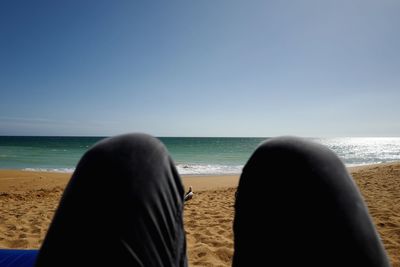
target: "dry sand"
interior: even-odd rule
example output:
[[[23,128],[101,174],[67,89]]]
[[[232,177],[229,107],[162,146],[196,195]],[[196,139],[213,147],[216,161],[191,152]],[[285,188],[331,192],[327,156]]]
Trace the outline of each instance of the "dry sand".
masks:
[[[0,171],[0,248],[38,248],[44,237],[63,190],[69,178],[69,174],[13,171]],[[183,177],[185,186],[192,185],[195,191],[195,197],[185,205],[185,227],[187,235],[190,266],[230,266],[233,252],[233,239],[232,228],[234,195],[238,180],[238,176],[222,176],[208,177],[203,176],[199,177]],[[400,267],[400,163],[392,163],[359,167],[350,169],[365,199],[394,267]]]

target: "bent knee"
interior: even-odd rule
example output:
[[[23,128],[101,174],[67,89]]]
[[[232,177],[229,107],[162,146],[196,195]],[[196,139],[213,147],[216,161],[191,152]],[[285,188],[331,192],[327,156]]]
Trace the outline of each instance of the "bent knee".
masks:
[[[303,160],[306,162],[318,162],[322,164],[328,162],[333,163],[333,162],[341,164],[341,161],[335,153],[327,147],[323,145],[310,140],[298,137],[290,136],[283,136],[269,139],[262,143],[256,150],[253,155],[253,157],[257,157],[268,158],[274,161],[283,161],[287,164],[292,163],[289,161],[294,161]]]
[[[154,137],[150,135],[142,133],[131,133],[129,134],[117,135],[117,136],[106,138],[100,141],[93,146],[90,150],[99,151],[106,151],[112,153],[123,153],[136,151],[138,152],[142,152],[154,150],[164,150],[164,146],[161,141]]]

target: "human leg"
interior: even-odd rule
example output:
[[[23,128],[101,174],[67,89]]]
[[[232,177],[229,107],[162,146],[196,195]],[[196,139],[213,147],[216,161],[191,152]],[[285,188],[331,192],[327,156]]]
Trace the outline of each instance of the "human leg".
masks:
[[[285,137],[273,139],[265,142],[256,150],[247,163],[240,178],[235,207],[234,230],[234,250],[233,266],[342,266],[361,266],[366,267],[389,266],[386,254],[366,207],[356,186],[343,164],[333,152],[323,146],[296,138]]]
[[[39,253],[36,267],[51,266],[187,266],[185,236],[182,219],[184,190],[179,176],[170,157],[161,142],[154,138],[141,134],[131,134],[106,139],[98,143],[82,157],[66,189]]]

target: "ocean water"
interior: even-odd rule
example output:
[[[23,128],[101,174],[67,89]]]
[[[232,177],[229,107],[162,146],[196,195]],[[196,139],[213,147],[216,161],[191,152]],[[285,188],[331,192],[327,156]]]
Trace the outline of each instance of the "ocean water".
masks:
[[[161,141],[165,144],[176,164],[180,174],[187,175],[200,175],[211,174],[215,175],[230,174],[238,174],[256,147],[267,138],[198,138],[160,137]],[[65,172],[72,172],[80,158],[93,144],[102,139],[102,137],[26,137],[0,136],[0,169],[14,169],[48,171]],[[396,161],[400,161],[400,138],[309,138],[328,147],[337,153],[347,166],[353,166]]]

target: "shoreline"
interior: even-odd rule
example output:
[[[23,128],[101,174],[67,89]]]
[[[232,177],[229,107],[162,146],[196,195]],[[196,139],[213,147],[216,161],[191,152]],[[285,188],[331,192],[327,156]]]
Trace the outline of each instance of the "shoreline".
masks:
[[[8,168],[0,168],[0,172],[7,171],[19,171],[23,172],[46,173],[54,173],[67,174],[71,174],[74,172],[75,168],[71,168],[67,167],[69,168],[24,168],[20,169]],[[203,177],[226,176],[238,176],[242,173],[241,172],[233,173],[235,172],[230,173],[226,172],[228,173],[206,173],[200,174],[202,173],[196,174],[180,174],[181,177]],[[350,170],[362,168],[366,168],[376,166],[381,166],[383,165],[400,163],[400,160],[395,160],[397,161],[392,161],[376,163],[372,163],[356,165],[350,165],[352,166],[346,165],[343,161],[343,163],[348,170]],[[55,171],[59,169],[60,170],[64,169],[69,171]],[[244,166],[243,164],[242,169]]]
[[[69,180],[72,173],[37,172],[16,170],[2,170],[0,172],[0,248],[11,248],[26,249],[39,248],[44,238],[65,187]],[[239,175],[208,175],[194,176],[183,175],[182,178],[186,191],[189,186],[193,186],[194,198],[185,204],[184,217],[189,262],[190,266],[230,266],[233,253],[233,240],[232,225],[234,213],[234,197],[239,179]],[[347,167],[357,185],[368,207],[371,216],[385,246],[393,267],[400,267],[400,162]]]
[[[0,193],[4,192],[8,192],[12,189],[14,193],[20,193],[29,190],[34,190],[50,188],[57,186],[60,187],[65,187],[69,180],[73,172],[61,172],[41,171],[37,171],[17,169],[0,169]],[[236,174],[214,174],[210,175],[206,174],[192,175],[194,174],[184,175],[180,175],[186,191],[189,186],[192,186],[194,191],[216,190],[220,189],[233,188],[237,187],[241,173]],[[346,167],[350,174],[361,172],[364,170],[380,167],[385,167],[400,164],[400,160],[394,162],[380,163],[364,165]],[[30,185],[26,187],[23,185],[25,184]]]
[[[0,169],[0,192],[4,192],[16,187],[16,184],[12,184],[15,182],[18,183],[25,180],[33,181],[37,179],[50,179],[49,183],[41,183],[36,186],[45,187],[51,187],[66,184],[74,172],[63,172],[41,171],[17,169]],[[241,174],[242,173],[232,173],[230,174],[192,174],[180,175],[185,186],[189,183],[198,184],[200,189],[206,190],[222,188],[232,188],[236,187]],[[381,163],[346,167],[350,174],[361,172],[365,170],[377,168],[388,167],[395,165],[400,165],[400,161],[393,162]],[[34,187],[30,189],[35,189],[36,182],[29,185]],[[60,179],[57,183],[57,180],[53,181],[54,177]],[[16,190],[20,192],[24,190]],[[51,183],[56,182],[55,185]]]
[[[13,191],[13,193],[21,193],[27,190],[35,190],[51,188],[57,186],[62,187],[66,185],[71,177],[72,173],[48,172],[27,171],[11,169],[0,169],[0,193]],[[191,185],[195,191],[201,191],[218,189],[233,188],[237,186],[239,178],[239,174],[235,175],[187,175],[181,176],[184,185],[186,190]]]

